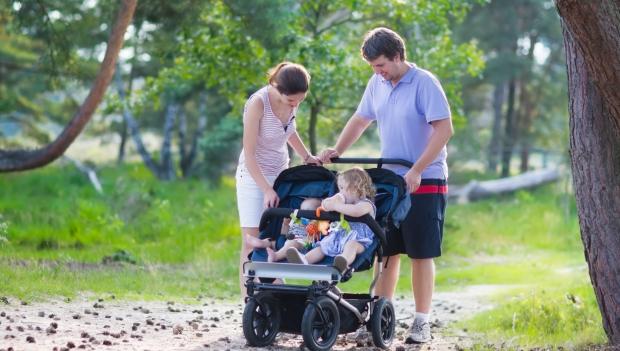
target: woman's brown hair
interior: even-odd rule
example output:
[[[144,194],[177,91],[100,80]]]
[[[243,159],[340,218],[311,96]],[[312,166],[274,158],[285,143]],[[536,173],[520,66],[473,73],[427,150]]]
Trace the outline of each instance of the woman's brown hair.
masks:
[[[308,91],[311,77],[303,65],[284,61],[268,71],[269,84],[275,87],[282,95],[292,95],[300,93],[305,93]]]

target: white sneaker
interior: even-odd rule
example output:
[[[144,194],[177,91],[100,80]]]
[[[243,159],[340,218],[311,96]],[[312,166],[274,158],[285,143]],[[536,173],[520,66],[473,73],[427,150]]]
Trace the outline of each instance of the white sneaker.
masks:
[[[430,323],[421,321],[416,319],[413,324],[409,330],[409,334],[405,341],[407,344],[420,343],[425,343],[431,341],[431,336]]]

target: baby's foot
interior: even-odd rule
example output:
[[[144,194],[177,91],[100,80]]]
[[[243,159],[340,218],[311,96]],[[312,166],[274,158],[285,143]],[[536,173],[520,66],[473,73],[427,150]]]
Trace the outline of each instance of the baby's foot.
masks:
[[[302,254],[296,249],[296,248],[292,247],[286,251],[286,256],[288,263],[304,264],[308,264],[306,257]]]
[[[267,254],[267,262],[277,262],[275,253],[273,249],[269,247],[266,248]]]

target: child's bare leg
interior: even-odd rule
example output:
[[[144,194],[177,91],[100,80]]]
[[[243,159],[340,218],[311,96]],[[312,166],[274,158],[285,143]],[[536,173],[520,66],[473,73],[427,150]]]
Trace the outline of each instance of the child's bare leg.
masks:
[[[264,248],[271,247],[271,241],[268,239],[260,239],[256,237],[249,235],[246,234],[245,237],[246,243],[255,248]]]
[[[341,255],[345,257],[348,266],[349,265],[355,260],[355,259],[358,254],[362,253],[365,249],[363,245],[362,245],[358,242],[354,240],[353,240],[346,243],[343,249],[343,251]]]
[[[325,256],[319,247],[315,248],[307,253],[306,255],[301,254],[296,248],[290,247],[286,252],[286,256],[287,260],[291,263],[304,264],[310,264],[315,263],[321,260]]]
[[[354,240],[345,243],[342,253],[334,258],[334,265],[339,271],[343,272],[348,269],[350,265],[355,259],[358,254],[362,253],[366,249],[358,242]]]
[[[322,260],[325,256],[320,247],[316,247],[310,251],[305,255],[308,262],[310,264],[316,263]]]
[[[273,262],[280,261],[286,258],[286,252],[289,248],[293,247],[297,249],[297,250],[301,250],[303,246],[301,243],[296,240],[286,240],[282,248],[277,251],[275,251],[271,250],[272,256],[272,261],[268,261]],[[268,255],[270,254],[270,250],[268,250]]]

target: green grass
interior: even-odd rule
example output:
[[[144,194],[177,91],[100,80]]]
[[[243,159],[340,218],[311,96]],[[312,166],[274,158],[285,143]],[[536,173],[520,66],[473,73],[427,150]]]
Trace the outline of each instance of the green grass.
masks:
[[[104,195],[97,194],[84,176],[72,167],[53,166],[31,172],[0,175],[0,295],[32,300],[55,296],[72,297],[78,293],[109,294],[130,299],[192,299],[199,295],[238,298],[237,266],[240,241],[233,179],[225,178],[221,186],[212,189],[201,180],[157,181],[140,164],[121,167],[104,167],[98,173],[104,188]],[[503,287],[501,294],[493,298],[494,309],[478,314],[456,326],[482,336],[474,348],[537,346],[566,347],[604,343],[601,320],[587,274],[579,232],[574,199],[558,183],[535,190],[464,205],[449,205],[446,217],[443,256],[437,260],[437,291],[457,291],[471,285],[491,285]],[[361,272],[343,286],[346,291],[368,291],[371,272]],[[402,256],[398,294],[410,296],[410,269],[408,259]],[[567,296],[575,296],[580,303],[571,303]],[[111,265],[101,264],[106,258],[115,262]]]
[[[214,296],[227,296],[238,286],[221,277],[233,277],[237,271],[235,255],[240,245],[234,196],[234,185],[231,179],[225,179],[221,187],[212,190],[202,181],[193,180],[165,183],[156,181],[142,166],[131,165],[120,168],[104,168],[98,173],[104,188],[104,195],[97,194],[82,174],[70,167],[51,167],[27,173],[2,175],[0,179],[0,212],[5,228],[3,236],[9,241],[0,241],[0,293],[26,299],[35,299],[51,295],[71,296],[86,290],[98,293],[114,293],[120,296],[138,295],[155,296],[163,294],[181,297],[203,293],[208,290]],[[123,249],[127,254],[119,257],[137,261],[137,265],[127,264],[115,265],[108,269],[100,264],[106,256],[112,257]],[[96,269],[83,270],[71,268],[71,262],[83,262],[96,265]],[[49,262],[60,263],[51,269]]]
[[[594,294],[588,280],[577,283],[543,288],[525,289],[518,293],[498,297],[495,302],[499,305],[496,309],[480,314],[469,320],[460,323],[456,328],[467,328],[485,336],[474,345],[473,349],[514,349],[539,347],[552,348],[586,349],[595,344],[604,344],[607,340],[600,323],[600,315],[596,301],[590,297]]]

